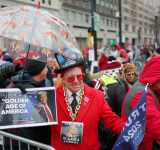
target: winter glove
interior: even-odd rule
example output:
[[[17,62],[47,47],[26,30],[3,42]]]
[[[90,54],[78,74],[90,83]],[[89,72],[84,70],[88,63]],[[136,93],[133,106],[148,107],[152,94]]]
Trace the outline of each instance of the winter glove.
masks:
[[[19,71],[23,69],[24,69],[25,66],[19,66],[22,64],[18,63],[15,65],[8,65],[1,69],[1,71],[4,76],[4,77],[9,78],[18,74],[18,70]]]
[[[27,92],[23,86],[19,84],[15,84],[12,88],[19,88],[23,94],[26,94]]]

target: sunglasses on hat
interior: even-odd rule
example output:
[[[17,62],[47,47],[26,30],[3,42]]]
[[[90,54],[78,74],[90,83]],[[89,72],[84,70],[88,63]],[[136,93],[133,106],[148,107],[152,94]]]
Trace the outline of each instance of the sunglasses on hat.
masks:
[[[77,81],[82,81],[84,79],[85,75],[83,74],[78,74],[80,75],[76,75],[76,78],[79,80]],[[75,80],[75,76],[69,76],[71,77],[67,77],[67,81],[70,83],[71,83]]]

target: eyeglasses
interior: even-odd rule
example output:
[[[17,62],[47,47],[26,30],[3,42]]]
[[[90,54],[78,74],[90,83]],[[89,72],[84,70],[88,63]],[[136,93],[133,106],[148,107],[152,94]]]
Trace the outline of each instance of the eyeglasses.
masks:
[[[130,73],[132,74],[125,74],[128,76],[135,76],[135,73]]]
[[[80,81],[82,81],[84,78],[85,77],[84,74],[79,74],[81,75],[76,75],[76,78]],[[67,80],[70,84],[71,83],[75,80],[75,76],[71,76],[67,78]]]

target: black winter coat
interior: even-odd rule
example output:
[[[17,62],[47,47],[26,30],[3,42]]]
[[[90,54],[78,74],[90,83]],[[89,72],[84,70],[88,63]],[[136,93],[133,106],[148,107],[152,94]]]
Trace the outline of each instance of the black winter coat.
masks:
[[[121,110],[123,101],[126,95],[126,90],[118,83],[113,83],[115,84],[111,84],[107,86],[108,90],[107,88],[108,102],[108,103],[113,112],[115,112],[120,118],[121,116]]]
[[[50,126],[42,126],[38,127],[31,127],[21,128],[21,136],[26,138],[29,139],[42,143],[49,145],[50,145],[51,137],[51,135]],[[45,87],[45,81],[42,81],[38,82],[34,80],[31,76],[24,76],[22,82],[22,86],[25,88],[30,88]],[[22,144],[22,149],[24,150],[28,150],[27,145],[23,143]],[[36,150],[38,149],[34,147],[32,145],[30,150]]]

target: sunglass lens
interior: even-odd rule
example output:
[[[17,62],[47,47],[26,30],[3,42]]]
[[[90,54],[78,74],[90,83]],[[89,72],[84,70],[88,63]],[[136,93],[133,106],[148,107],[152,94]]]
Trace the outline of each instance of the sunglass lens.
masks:
[[[75,80],[75,77],[68,77],[67,80],[70,84],[71,83]]]
[[[81,75],[77,75],[77,79],[80,81],[84,79],[84,75],[82,73]]]

